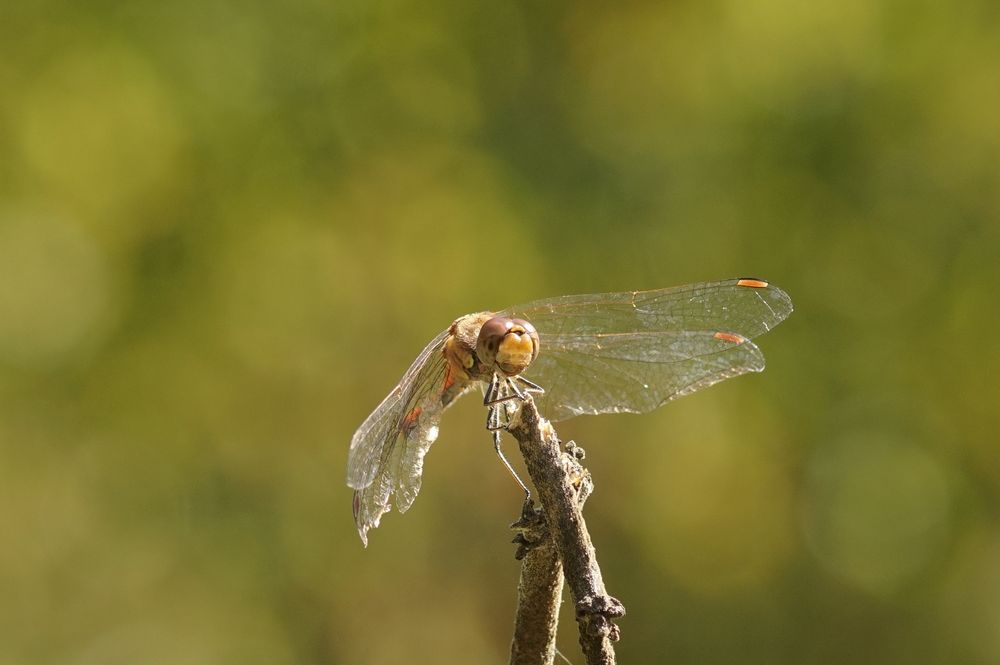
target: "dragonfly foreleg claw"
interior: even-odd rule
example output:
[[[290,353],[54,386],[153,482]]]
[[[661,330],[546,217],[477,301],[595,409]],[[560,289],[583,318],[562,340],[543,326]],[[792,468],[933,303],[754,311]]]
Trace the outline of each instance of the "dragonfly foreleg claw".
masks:
[[[521,519],[527,521],[535,518],[537,514],[534,505],[530,491],[525,488],[526,493],[524,501],[522,506]]]
[[[514,380],[524,386],[524,391],[531,393],[544,394],[545,392],[544,388],[518,374]]]

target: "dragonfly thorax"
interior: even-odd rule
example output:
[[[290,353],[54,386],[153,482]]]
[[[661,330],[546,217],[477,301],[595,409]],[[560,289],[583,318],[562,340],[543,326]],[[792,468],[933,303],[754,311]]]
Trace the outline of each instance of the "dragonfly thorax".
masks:
[[[488,382],[493,371],[490,366],[480,361],[476,353],[476,346],[479,333],[483,324],[495,315],[491,312],[481,312],[462,316],[453,322],[448,331],[448,335],[443,347],[442,352],[450,367],[451,372],[465,381],[479,381]]]

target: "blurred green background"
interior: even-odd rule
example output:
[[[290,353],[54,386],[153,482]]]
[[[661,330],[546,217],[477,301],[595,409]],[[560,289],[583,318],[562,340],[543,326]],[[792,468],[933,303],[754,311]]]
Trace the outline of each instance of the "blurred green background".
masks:
[[[476,398],[451,409],[427,462],[424,489],[409,514],[388,514],[363,551],[352,522],[345,467],[349,437],[429,339],[461,314],[558,294],[648,288],[745,275],[766,277],[792,294],[796,314],[760,342],[770,364],[765,374],[741,377],[645,416],[578,418],[558,428],[585,448],[598,487],[586,510],[610,591],[627,605],[619,660],[631,663],[1000,663],[1000,408],[997,295],[1000,277],[1000,6],[995,2],[592,2],[508,3],[412,2],[65,2],[4,3],[0,17],[0,663],[81,664],[506,663],[518,572],[507,526],[517,515],[521,497],[493,455]],[[567,605],[559,648],[577,664],[576,629]]]

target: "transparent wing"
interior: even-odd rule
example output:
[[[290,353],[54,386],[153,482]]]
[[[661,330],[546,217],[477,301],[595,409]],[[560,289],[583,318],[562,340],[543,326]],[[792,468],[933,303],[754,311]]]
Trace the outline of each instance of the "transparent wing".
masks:
[[[390,509],[390,498],[394,495],[397,508],[403,513],[408,509],[419,492],[422,473],[423,458],[437,437],[440,415],[454,400],[468,389],[467,385],[457,385],[448,370],[448,365],[442,353],[442,347],[449,333],[445,330],[431,341],[412,364],[399,383],[359,427],[351,441],[348,464],[347,484],[355,489],[353,507],[356,524],[363,543],[367,545],[367,530],[378,526],[381,516]]]
[[[762,352],[748,339],[764,333],[782,321],[792,312],[791,300],[782,290],[761,280],[745,278],[648,291],[569,296],[541,300],[511,309],[504,314],[532,321],[540,335],[541,353],[524,375],[547,390],[537,400],[543,413],[554,421],[585,413],[643,412],[727,378],[765,368]]]
[[[766,362],[759,348],[746,338],[726,333],[719,337],[714,332],[696,331],[667,331],[630,333],[549,335],[543,338],[543,351],[524,375],[544,387],[546,392],[535,397],[542,413],[551,420],[558,421],[578,415],[622,412],[643,413],[657,408],[668,401],[744,373],[762,371]]]
[[[742,278],[645,291],[563,296],[540,300],[512,308],[504,315],[526,319],[532,323],[541,334],[569,334],[627,332],[660,332],[690,330],[735,332],[747,338],[753,338],[768,331],[786,318],[792,311],[791,298],[779,288],[764,281],[751,278]],[[543,339],[541,353],[547,352]]]

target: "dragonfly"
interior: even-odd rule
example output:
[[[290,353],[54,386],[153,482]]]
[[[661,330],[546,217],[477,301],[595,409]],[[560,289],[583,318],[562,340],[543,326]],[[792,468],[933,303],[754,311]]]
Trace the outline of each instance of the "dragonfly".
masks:
[[[482,390],[496,453],[530,498],[530,493],[501,452],[500,435],[517,404],[531,395],[543,416],[554,422],[585,414],[644,413],[726,379],[766,368],[763,354],[751,340],[771,330],[793,312],[792,300],[783,290],[760,278],[740,278],[652,290],[562,296],[539,300],[497,312],[479,312],[460,317],[427,344],[397,384],[354,433],[349,450],[347,485],[353,489],[353,514],[362,543],[367,547],[369,530],[376,528],[393,503],[401,514],[410,508],[420,489],[424,459],[438,435],[442,413],[460,397],[476,389]]]

